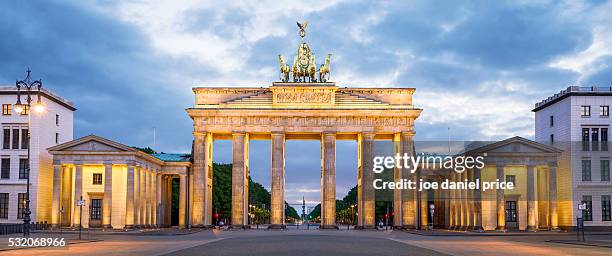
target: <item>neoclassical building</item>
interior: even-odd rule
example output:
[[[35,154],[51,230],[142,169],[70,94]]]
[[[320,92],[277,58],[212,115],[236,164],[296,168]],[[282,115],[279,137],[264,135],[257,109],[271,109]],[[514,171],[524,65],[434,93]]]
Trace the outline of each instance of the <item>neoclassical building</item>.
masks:
[[[148,154],[128,146],[93,135],[89,135],[48,149],[53,156],[53,169],[51,223],[56,226],[78,227],[79,223],[84,227],[98,227],[120,229],[159,227],[171,227],[171,211],[172,179],[178,179],[180,183],[178,227],[185,227],[185,216],[187,216],[188,186],[188,176],[191,165],[189,156],[166,154]]]

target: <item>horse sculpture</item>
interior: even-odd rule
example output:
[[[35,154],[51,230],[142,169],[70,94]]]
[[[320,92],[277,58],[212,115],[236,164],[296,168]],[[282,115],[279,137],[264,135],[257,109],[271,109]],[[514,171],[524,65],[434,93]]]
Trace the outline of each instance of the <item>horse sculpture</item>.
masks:
[[[281,81],[284,82],[288,82],[289,80],[289,78],[290,68],[288,64],[286,64],[284,57],[281,55],[279,55],[280,72],[282,76]]]
[[[293,67],[292,65],[293,81],[296,82],[316,82],[316,70],[315,57],[314,53],[311,53],[309,48],[307,44],[303,43],[298,49],[298,54],[294,58]]]
[[[320,66],[319,71],[319,82],[324,82],[328,81],[329,78],[330,68],[331,54],[328,54],[325,60],[325,63]]]

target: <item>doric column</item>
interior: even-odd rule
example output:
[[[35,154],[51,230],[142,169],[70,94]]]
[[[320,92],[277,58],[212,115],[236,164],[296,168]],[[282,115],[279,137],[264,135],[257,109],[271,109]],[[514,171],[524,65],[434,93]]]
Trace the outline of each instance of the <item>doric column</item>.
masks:
[[[552,230],[558,230],[558,225],[557,202],[557,163],[555,162],[549,165],[549,203],[550,219],[549,223]]]
[[[155,188],[156,194],[156,208],[155,206],[156,212],[156,223],[157,227],[162,227],[163,218],[162,201],[162,177],[161,172],[157,172],[155,180],[156,182],[156,190]]]
[[[75,195],[74,202],[75,208],[74,206],[73,223],[72,221],[73,225],[74,226],[78,228],[81,224],[80,219],[81,221],[81,207],[79,207],[77,202],[82,199],[83,191],[83,180],[82,173],[83,165],[80,163],[75,165]]]
[[[397,190],[393,193],[400,193],[401,197],[401,203],[400,201],[401,208],[395,211],[396,217],[399,211],[401,213],[401,224],[402,228],[415,228],[415,224],[416,218],[415,219],[416,201],[416,190],[406,189]],[[400,139],[399,152],[402,156],[407,155],[410,157],[414,157],[415,154],[414,149],[414,141],[413,143],[414,132],[400,132]],[[410,161],[409,164],[409,168],[404,168],[401,170],[402,172],[400,177],[409,180],[415,180],[415,175],[411,173],[413,167]],[[397,198],[395,204],[398,205]]]
[[[482,196],[481,191],[480,189],[476,189],[475,191],[474,189],[474,200],[473,204],[474,212],[475,216],[474,231],[480,232],[483,231],[482,224]],[[482,184],[480,181],[481,177],[481,169],[475,168],[474,170],[473,168],[474,180],[478,180],[479,183]]]
[[[399,228],[403,228],[403,204],[402,195],[403,191],[398,189],[393,191],[393,204],[394,210],[393,223],[394,227]],[[393,141],[394,155],[397,156],[403,157],[404,152],[402,150],[402,146],[401,133],[395,133],[394,136]],[[404,173],[409,171],[409,169],[399,168],[404,166],[397,166],[397,164],[394,168],[393,178],[395,182],[401,182],[402,178],[404,178]]]
[[[232,133],[233,143],[233,153],[232,157],[233,161],[232,168],[232,225],[235,228],[246,228],[248,224],[248,144],[249,138],[248,134],[242,133]]]
[[[103,213],[102,224],[103,228],[108,229],[112,229],[111,223],[112,213],[112,163],[105,163],[105,171],[104,190],[103,207],[102,211]]]
[[[62,177],[62,166],[58,163],[53,163],[53,184],[52,207],[52,221],[51,223],[53,227],[59,227],[60,219],[61,192],[62,183],[61,185]]]
[[[181,229],[185,228],[186,220],[186,207],[187,201],[186,203],[187,197],[187,179],[186,175],[182,174],[178,176],[180,177],[179,199],[179,228]]]
[[[464,189],[460,189],[459,191],[458,189],[460,196],[460,225],[461,223],[460,230],[463,230],[461,231],[467,230],[467,207],[466,190]],[[464,182],[466,177],[465,172],[458,174],[459,178],[459,182]]]
[[[63,226],[70,226],[71,222],[71,215],[74,206],[72,198],[72,190],[73,186],[72,185],[73,181],[72,176],[72,168],[68,166],[64,166],[62,181],[62,202],[60,208],[62,211],[62,215],[61,217]]]
[[[166,222],[169,227],[173,226],[172,225],[171,213],[172,209],[172,195],[173,191],[172,186],[173,178],[172,176],[168,176],[166,180],[166,184],[165,184],[167,188],[166,200],[167,204],[166,211]]]
[[[285,228],[284,222],[285,218],[284,190],[285,184],[285,137],[284,133],[279,133],[273,132],[271,136],[271,179],[272,177],[271,186],[271,228]]]
[[[537,216],[535,196],[535,182],[534,177],[535,179],[534,166],[529,164],[527,167],[527,225],[527,231],[537,231],[538,224],[537,223]]]
[[[139,197],[140,216],[140,220],[139,221],[141,228],[146,228],[147,223],[146,220],[147,211],[146,210],[146,203],[147,205],[146,194],[147,189],[146,182],[147,173],[146,166],[145,168],[141,168],[141,170],[139,176],[140,181],[139,190],[140,199]]]
[[[449,189],[450,198],[447,200],[450,200],[450,225],[449,229],[455,229],[457,225],[456,212],[457,214],[456,207],[456,190],[451,190]],[[450,172],[449,182],[454,182],[456,173],[457,172],[451,171]]]
[[[134,228],[135,212],[136,212],[135,207],[135,201],[136,197],[134,192],[136,180],[135,177],[135,170],[134,165],[128,164],[127,168],[126,195],[126,200],[125,223],[125,229],[129,229]]]
[[[374,179],[373,167],[374,147],[374,141],[375,133],[362,133],[358,138],[359,155],[360,165],[358,177],[358,224],[359,228],[375,228],[375,192],[372,183]]]
[[[212,225],[212,144],[212,133],[204,132],[194,132],[194,154],[193,177],[193,205],[191,210],[193,226],[198,227]]]
[[[151,224],[153,227],[157,227],[157,211],[158,203],[157,190],[158,186],[157,179],[157,174],[154,170],[151,173],[151,220]]]
[[[137,165],[134,169],[134,227],[136,228],[140,228],[142,224],[141,219],[141,214],[142,210],[141,203],[141,179],[142,167]]]
[[[152,178],[153,176],[151,169],[148,169],[145,176],[145,182],[147,189],[145,196],[145,200],[147,200],[147,204],[145,204],[146,213],[145,218],[145,222],[147,226],[147,227],[151,227],[153,218],[153,214],[152,208],[151,197],[153,194]]]
[[[497,226],[496,230],[501,231],[505,231],[505,199],[504,190],[502,189],[498,189],[496,190],[497,202]],[[505,179],[504,169],[504,165],[502,163],[498,163],[496,167],[496,177],[499,182],[503,182]]]
[[[466,200],[467,204],[466,208],[467,214],[467,230],[473,230],[474,228],[474,204],[473,206],[474,200],[474,190],[468,188],[466,191]],[[464,173],[469,182],[473,182],[474,180],[474,174],[472,170],[468,169],[466,169]]]
[[[325,229],[330,228],[334,229],[337,228],[335,221],[336,215],[336,192],[335,187],[336,169],[336,133],[326,132],[322,134],[322,167],[321,182],[322,186],[321,191],[321,228]],[[365,214],[367,217],[368,211],[366,208]],[[369,173],[372,169],[366,169]],[[371,161],[371,158],[365,161]],[[372,186],[370,183],[366,186]]]
[[[419,191],[420,195],[420,205],[419,203],[420,209],[420,225],[421,225],[420,229],[425,230],[429,229],[429,223],[428,219],[429,213],[428,206],[429,208],[428,199],[428,192],[427,190]]]

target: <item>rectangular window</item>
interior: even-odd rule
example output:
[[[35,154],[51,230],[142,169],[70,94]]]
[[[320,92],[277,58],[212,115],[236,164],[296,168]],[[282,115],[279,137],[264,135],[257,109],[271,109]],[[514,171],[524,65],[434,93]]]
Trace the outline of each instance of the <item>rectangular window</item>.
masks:
[[[610,181],[610,161],[608,160],[600,160],[601,170],[601,181]]]
[[[1,172],[0,178],[5,179],[10,179],[10,158],[2,158],[0,161],[0,174]]]
[[[583,220],[586,221],[592,221],[592,196],[583,196],[582,203],[582,204],[586,204],[586,208],[587,209],[583,210]]]
[[[4,219],[8,218],[9,200],[9,193],[0,193],[0,218],[4,218]]]
[[[590,106],[584,105],[582,106],[581,107],[581,116],[584,117],[590,117]]]
[[[589,151],[590,146],[589,141],[590,137],[590,129],[588,128],[582,128],[582,147],[583,151]]]
[[[612,218],[611,213],[612,212],[611,205],[611,196],[609,195],[603,195],[601,196],[602,216],[602,221],[612,221]]]
[[[23,219],[25,214],[24,215],[25,206],[27,198],[27,194],[25,193],[19,193],[18,196],[18,219]]]
[[[59,114],[56,114],[55,116],[55,120],[56,126],[59,126],[59,117],[60,119]]]
[[[19,129],[13,129],[12,140],[12,149],[19,149]]]
[[[554,143],[554,134],[550,134],[550,144],[553,145]]]
[[[23,112],[22,110],[21,115],[28,115],[29,113],[29,106],[27,105],[23,105]]]
[[[591,131],[591,137],[592,151],[598,151],[599,149],[599,142],[598,144],[599,136],[599,129],[597,128],[592,128]]]
[[[29,145],[29,133],[28,129],[22,129],[21,132],[21,148],[23,149],[27,149]]]
[[[609,106],[607,105],[601,105],[600,108],[600,116],[603,117],[608,117],[609,115]]]
[[[514,175],[506,175],[505,177],[505,181],[508,183],[511,182],[515,185],[513,186],[516,186],[516,176]]]
[[[20,159],[19,166],[19,179],[27,179],[29,174],[29,164],[28,159]]]
[[[582,160],[582,181],[591,181],[591,160]]]
[[[10,129],[4,129],[3,134],[3,149],[10,149],[10,135],[11,137]]]
[[[59,144],[59,133],[55,133],[55,143],[58,144]]]
[[[601,150],[602,151],[608,151],[608,128],[601,128],[600,131]]]
[[[550,118],[550,122],[549,120],[550,126],[551,127],[555,126],[554,125],[554,116],[551,115]]]
[[[102,185],[102,174],[100,173],[94,173],[93,176],[93,180],[92,184],[95,185]]]
[[[11,115],[12,113],[12,105],[10,104],[2,104],[2,114],[5,115]]]

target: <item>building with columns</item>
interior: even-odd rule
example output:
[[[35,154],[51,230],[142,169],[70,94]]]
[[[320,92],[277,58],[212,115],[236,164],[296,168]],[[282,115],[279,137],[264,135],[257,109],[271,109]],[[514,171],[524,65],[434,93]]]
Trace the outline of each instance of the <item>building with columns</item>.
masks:
[[[53,226],[78,227],[80,223],[84,228],[95,227],[118,229],[165,227],[171,226],[172,188],[172,179],[178,179],[180,183],[178,223],[179,227],[185,227],[188,214],[188,178],[191,162],[188,156],[161,154],[149,155],[131,147],[93,135],[81,138],[49,148],[49,153],[53,155],[52,188],[50,213]],[[85,202],[82,207],[80,201]]]

